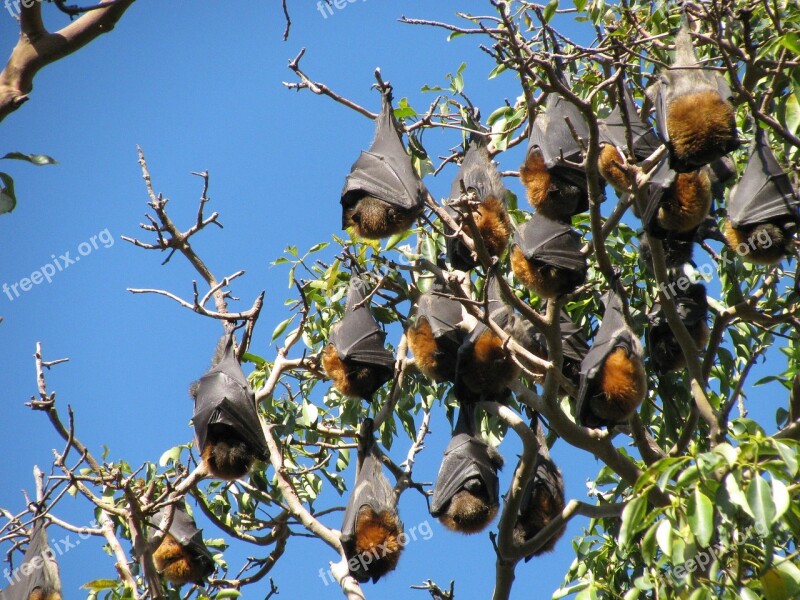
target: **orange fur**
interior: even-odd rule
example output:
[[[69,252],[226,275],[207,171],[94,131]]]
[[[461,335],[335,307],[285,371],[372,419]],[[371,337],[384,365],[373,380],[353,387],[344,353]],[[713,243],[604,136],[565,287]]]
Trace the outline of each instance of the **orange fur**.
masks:
[[[400,537],[403,533],[396,513],[388,510],[376,514],[368,505],[361,508],[357,517],[355,528],[355,549],[358,554],[371,554],[373,561],[366,567],[369,577],[376,579],[395,569],[403,549]]]
[[[585,273],[581,276],[572,272],[568,272],[557,267],[553,267],[528,260],[520,248],[516,246],[512,249],[511,258],[511,266],[515,276],[521,283],[541,297],[551,299],[571,292],[585,280]]]
[[[244,477],[250,469],[255,457],[249,447],[238,435],[232,427],[221,424],[211,424],[208,429],[206,443],[202,450],[202,458],[212,476],[225,480],[232,481]]]
[[[730,149],[737,139],[735,117],[733,107],[715,91],[705,90],[700,92],[683,95],[673,100],[667,107],[667,127],[671,143],[675,154],[679,160],[695,165],[707,164]]]
[[[323,367],[327,375],[333,382],[335,388],[344,396],[351,397],[370,399],[374,392],[381,384],[380,368],[358,363],[349,364],[339,358],[337,350],[333,344],[329,344],[324,350],[322,358]]]
[[[440,522],[450,530],[467,534],[477,533],[486,528],[496,515],[498,510],[498,504],[489,504],[484,491],[480,496],[463,489],[453,495],[446,512],[439,517]]]
[[[747,227],[737,228],[733,226],[730,220],[726,219],[723,229],[723,233],[730,249],[749,262],[762,265],[773,265],[778,263],[786,256],[791,237],[786,235],[782,229],[770,223],[765,223]],[[770,240],[768,245],[760,240]]]
[[[545,166],[541,152],[535,149],[528,153],[525,162],[520,169],[520,179],[526,189],[526,194],[529,202],[532,207],[538,210],[545,202],[548,196],[551,183],[551,177]]]
[[[473,215],[485,246],[490,256],[500,256],[506,249],[511,231],[511,222],[503,202],[494,196],[488,196],[481,204]]]
[[[62,600],[62,595],[58,592],[53,592],[47,593],[37,586],[31,593],[28,597],[28,600]]]
[[[442,374],[446,367],[438,356],[438,346],[433,334],[431,327],[427,320],[423,318],[418,320],[416,327],[412,326],[407,330],[407,336],[409,347],[414,357],[416,366],[427,377],[436,381],[441,381],[448,378]],[[454,367],[455,357],[452,357],[451,366]]]
[[[616,148],[610,144],[606,144],[602,146],[598,160],[598,168],[601,176],[618,192],[624,192],[630,190],[630,180],[627,174],[619,165],[625,163],[624,159]]]
[[[519,517],[514,529],[514,541],[519,545],[532,538],[536,535],[564,510],[565,504],[563,482],[559,473],[557,494],[553,495],[547,485],[538,485],[533,491],[527,511]],[[553,550],[557,542],[563,535],[566,529],[566,523],[555,531],[545,544],[531,555],[536,556]]]
[[[658,224],[668,231],[686,232],[696,227],[709,215],[712,199],[711,183],[706,167],[696,171],[685,173],[679,173],[670,191],[666,196],[658,213]]]
[[[511,359],[500,338],[487,328],[476,340],[469,356],[462,357],[462,362],[459,366],[459,373],[463,381],[474,394],[488,393],[500,393],[504,391],[510,382],[520,374],[520,369]]]
[[[367,239],[381,239],[405,231],[411,227],[420,211],[414,210],[403,210],[384,201],[371,196],[364,196],[353,205],[345,210],[344,221],[347,227],[352,227],[355,234],[359,237]]]
[[[158,548],[153,554],[156,569],[169,581],[174,585],[178,586],[203,579],[203,569],[201,564],[194,560],[190,553],[170,534],[166,534]]]
[[[627,351],[622,347],[618,347],[607,356],[604,362],[599,380],[599,393],[590,400],[591,411],[598,417],[613,424],[626,421],[644,400],[647,385],[646,374],[641,359],[635,354],[628,355]]]

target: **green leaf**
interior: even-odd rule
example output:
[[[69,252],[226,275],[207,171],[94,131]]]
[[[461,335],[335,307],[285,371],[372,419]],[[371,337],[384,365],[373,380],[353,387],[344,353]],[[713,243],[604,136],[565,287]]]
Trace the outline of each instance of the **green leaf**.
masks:
[[[741,588],[739,591],[739,595],[742,600],[760,600],[760,597],[754,592],[748,588]]]
[[[160,457],[158,462],[159,466],[163,467],[167,466],[169,462],[173,462],[178,463],[183,446],[179,445],[172,448],[164,452]]]
[[[659,523],[656,533],[656,539],[659,547],[666,556],[671,556],[672,552],[672,541],[673,529],[671,523],[666,518]]]
[[[271,340],[274,341],[284,332],[290,323],[294,320],[295,316],[294,315],[284,320],[277,325],[273,331]]]
[[[791,32],[793,33],[788,33],[778,38],[778,42],[784,47],[789,50],[796,55],[800,55],[800,37],[797,33]]]
[[[0,189],[0,215],[13,211],[16,206],[17,202],[14,189],[14,183],[12,177],[5,173],[0,172],[0,179],[3,185]]]
[[[116,588],[118,584],[118,580],[104,579],[97,579],[88,582],[82,585],[80,588],[90,590],[97,591]]]
[[[776,508],[772,499],[769,486],[765,479],[759,475],[756,475],[749,485],[746,492],[747,502],[754,518],[757,532],[763,536],[767,535],[776,515]]]
[[[704,494],[699,486],[698,486],[689,502],[688,511],[688,517],[691,528],[699,545],[703,547],[707,547],[714,532],[714,514],[713,505],[710,499]]]
[[[797,93],[792,93],[787,99],[785,107],[785,120],[787,129],[796,135],[800,129],[800,102],[798,102],[798,97]]]
[[[771,494],[775,507],[775,516],[772,522],[773,523],[777,522],[786,512],[790,506],[791,500],[787,486],[781,481],[773,477],[771,481],[772,492]]]
[[[26,154],[18,152],[10,152],[0,158],[5,159],[21,160],[39,166],[55,164],[59,164],[56,160],[49,156],[41,154]]]
[[[646,514],[647,508],[646,496],[640,496],[631,500],[625,507],[622,514],[622,523],[619,535],[619,543],[622,548],[626,548],[637,531]]]
[[[229,589],[226,590],[222,590],[217,593],[215,597],[216,599],[229,598],[237,598],[241,597],[241,592],[237,590]]]
[[[309,427],[317,421],[319,414],[319,410],[315,405],[304,400],[302,407],[302,418],[300,422],[304,427]]]
[[[559,0],[551,0],[546,6],[543,12],[543,19],[546,24],[551,20],[559,6]]]

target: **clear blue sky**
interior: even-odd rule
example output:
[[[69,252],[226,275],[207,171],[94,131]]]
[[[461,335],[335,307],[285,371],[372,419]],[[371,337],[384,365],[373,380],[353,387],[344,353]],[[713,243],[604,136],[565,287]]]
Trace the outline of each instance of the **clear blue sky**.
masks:
[[[313,2],[290,2],[293,25],[289,42],[282,42],[284,23],[279,3],[207,4],[138,0],[111,34],[39,73],[30,102],[3,122],[0,150],[52,154],[61,164],[42,168],[5,160],[0,167],[15,178],[20,203],[11,215],[0,216],[0,283],[14,284],[68,250],[74,258],[80,245],[103,232],[99,246],[66,270],[12,300],[0,294],[1,392],[0,446],[3,453],[0,505],[18,512],[23,506],[22,488],[33,491],[32,465],[47,469],[54,449],[64,446],[44,416],[23,406],[36,390],[33,350],[42,341],[46,359],[71,358],[47,375],[62,410],[69,403],[75,410],[78,436],[98,454],[106,444],[112,457],[138,464],[192,438],[187,385],[204,370],[220,330],[218,323],[197,316],[162,297],[130,295],[128,287],[164,288],[188,298],[197,275],[180,256],[161,267],[164,256],[134,248],[119,236],[139,236],[147,199],[136,159],[136,144],[145,150],[156,189],[170,198],[170,215],[184,227],[194,218],[201,182],[189,172],[207,170],[212,174],[208,211],[220,211],[224,231],[212,227],[192,243],[219,277],[245,268],[233,291],[242,301],[231,308],[247,308],[263,288],[268,296],[251,350],[265,356],[275,355],[269,340],[273,326],[288,315],[282,301],[288,294],[285,268],[269,266],[289,243],[304,249],[339,232],[341,184],[359,150],[372,139],[372,123],[326,98],[284,90],[281,81],[295,81],[285,64],[303,47],[309,48],[302,64],[307,73],[363,105],[377,111],[379,96],[370,90],[376,65],[395,86],[395,94],[422,111],[433,98],[420,92],[422,84],[439,85],[465,61],[467,90],[485,117],[505,99],[515,100],[520,87],[509,75],[486,82],[492,64],[469,37],[447,42],[443,31],[398,24],[401,14],[450,21],[463,2],[356,1],[324,19]],[[417,494],[406,493],[399,507],[407,527],[429,520],[434,537],[408,545],[397,570],[374,587],[366,584],[368,597],[428,597],[426,592],[410,592],[409,586],[431,578],[443,586],[455,578],[458,599],[489,597],[494,582],[494,557],[487,533],[462,538],[439,527]],[[284,598],[338,598],[341,590],[324,586],[317,572],[336,556],[319,540],[294,539],[272,575]],[[519,565],[513,598],[546,598],[557,587],[573,558],[570,542],[586,521],[574,520],[553,554]],[[60,558],[66,599],[82,597],[79,586],[90,579],[115,576],[112,563],[94,544],[85,543]],[[559,442],[552,453],[566,475],[567,496],[586,499],[585,481],[600,468],[594,459]],[[436,413],[428,443],[415,469],[416,480],[433,481],[450,430],[442,412]],[[86,503],[65,499],[54,514],[80,525],[89,523],[93,513]],[[425,136],[431,155],[460,143],[458,134],[431,132]],[[0,11],[0,40],[8,53],[16,39],[17,25],[8,13]],[[501,481],[506,487],[520,446],[512,435],[502,447],[509,466]],[[448,195],[453,169],[426,183],[436,198]],[[226,557],[232,566],[260,551],[235,541]],[[516,169],[522,160],[518,151],[500,157],[502,169]],[[60,26],[65,20],[47,5],[48,25]],[[771,413],[785,395],[761,399]],[[264,597],[267,588],[258,586],[244,593],[247,598]],[[392,452],[400,462],[408,447],[404,440]],[[522,188],[515,179],[506,184],[519,194]],[[325,523],[338,528],[337,514]],[[221,537],[207,526],[207,537]],[[53,527],[52,538],[66,534]]]

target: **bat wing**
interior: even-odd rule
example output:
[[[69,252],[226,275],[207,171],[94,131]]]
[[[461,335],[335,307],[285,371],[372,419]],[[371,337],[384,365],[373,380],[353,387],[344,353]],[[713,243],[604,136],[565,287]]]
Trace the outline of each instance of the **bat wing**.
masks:
[[[366,455],[360,467],[354,488],[348,501],[343,520],[341,540],[346,549],[353,548],[355,542],[357,518],[361,509],[366,506],[370,507],[374,513],[379,514],[388,510],[394,511],[396,506],[394,492],[383,472],[380,457],[373,443],[370,450]],[[346,555],[351,556],[352,552]]]
[[[180,545],[187,549],[196,560],[201,562],[203,566],[203,577],[210,575],[214,569],[214,559],[203,540],[202,530],[198,529],[194,520],[187,512],[184,504],[176,504],[174,509],[172,522],[168,531]],[[161,509],[154,517],[152,522],[158,524],[162,518],[166,509]]]
[[[514,313],[511,307],[503,298],[497,278],[500,275],[495,275],[487,278],[487,296],[489,315],[506,333],[510,331],[514,317]]]
[[[28,600],[36,588],[59,592],[61,588],[58,572],[58,568],[53,551],[48,547],[46,527],[40,520],[34,527],[29,543],[22,562],[19,567],[15,570],[16,576],[5,590],[0,591],[0,600]]]
[[[268,453],[266,442],[256,409],[255,397],[237,360],[233,348],[233,334],[229,334],[222,360],[200,379],[195,405],[193,420],[199,449],[205,446],[209,425],[220,423],[232,427],[252,449],[262,457],[266,457]]]
[[[393,369],[395,363],[393,353],[385,348],[385,333],[380,328],[374,318],[367,304],[356,307],[367,298],[367,283],[361,278],[355,276],[351,278],[347,299],[345,313],[342,319],[334,328],[330,336],[330,340],[334,345],[340,358],[344,360],[348,359],[367,364],[382,366],[388,369]]]
[[[719,201],[724,200],[724,195],[726,184],[737,176],[737,171],[735,162],[729,156],[724,156],[712,161],[709,165],[709,173],[712,189],[712,197]]]
[[[454,200],[460,197],[462,183],[465,190],[474,190],[481,202],[491,196],[505,202],[505,189],[500,176],[490,158],[483,138],[474,137],[470,143],[455,179],[452,184],[450,197]]]
[[[660,137],[665,143],[669,143],[670,141],[667,125],[667,104],[670,91],[670,83],[668,78],[661,74],[654,86],[655,92],[653,96],[655,111],[657,132]]]
[[[562,339],[562,349],[565,358],[569,358],[578,361],[582,361],[590,349],[580,327],[574,322],[566,312],[562,309],[560,316],[561,331]]]
[[[770,147],[764,130],[759,129],[756,133],[745,170],[738,184],[731,194],[728,206],[728,215],[734,226],[746,226],[765,222],[772,219],[797,215],[798,198],[787,175],[779,165]]]
[[[488,493],[489,498],[495,501],[499,498],[499,484],[496,469],[491,461],[487,444],[483,441],[467,433],[456,433],[451,440],[446,450],[438,473],[431,505],[431,513],[435,518],[445,512],[452,497],[467,484],[472,481],[478,481],[484,486]]]
[[[651,235],[659,239],[664,239],[668,233],[657,223],[658,212],[664,198],[668,194],[677,176],[677,172],[672,169],[669,164],[669,160],[665,158],[656,166],[647,185],[646,205],[642,217],[642,223],[646,231]]]
[[[564,160],[580,161],[582,150],[581,146],[575,139],[568,125],[567,120],[571,123],[578,136],[585,144],[589,137],[588,125],[576,106],[557,94],[553,94],[548,97],[546,108],[548,119],[545,135],[541,143],[541,148],[545,164],[548,169],[558,166],[563,166]]]
[[[345,208],[355,203],[364,195],[373,196],[401,209],[410,210],[422,207],[427,193],[414,168],[410,158],[405,149],[396,128],[390,98],[385,93],[382,98],[382,108],[376,122],[375,137],[369,150],[363,151],[347,176],[341,196],[341,205]]]
[[[581,246],[580,235],[566,224],[550,219],[539,213],[535,213],[515,234],[515,239],[526,258],[537,260],[550,265],[570,270],[582,271],[586,268],[585,259],[580,251]]]
[[[640,118],[638,109],[631,96],[629,90],[625,87],[624,94],[629,126],[631,130],[634,156],[639,160],[643,160],[652,154],[661,144],[654,130]],[[601,140],[623,149],[627,149],[628,145],[622,110],[619,104],[601,124],[600,131]]]
[[[444,337],[460,346],[463,336],[461,327],[462,317],[462,307],[458,301],[429,292],[421,296],[417,305],[417,319],[424,318],[430,326],[433,334],[436,339]],[[435,285],[431,291],[447,293],[447,289],[442,286]]]

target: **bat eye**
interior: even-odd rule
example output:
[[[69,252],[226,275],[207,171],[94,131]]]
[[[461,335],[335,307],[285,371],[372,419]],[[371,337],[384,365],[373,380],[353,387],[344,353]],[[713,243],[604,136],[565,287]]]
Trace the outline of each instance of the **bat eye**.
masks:
[[[351,220],[356,224],[360,225],[361,223],[361,214],[358,212],[353,212],[351,216]]]

